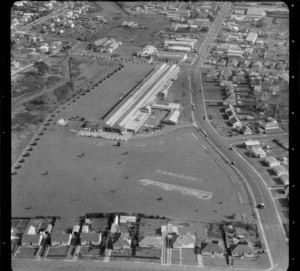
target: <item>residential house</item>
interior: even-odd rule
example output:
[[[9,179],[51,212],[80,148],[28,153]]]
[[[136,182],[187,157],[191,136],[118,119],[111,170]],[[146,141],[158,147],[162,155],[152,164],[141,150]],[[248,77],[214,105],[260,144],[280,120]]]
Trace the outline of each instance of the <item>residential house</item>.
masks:
[[[88,233],[89,231],[89,226],[87,225],[83,225],[81,231],[83,233]]]
[[[276,85],[278,86],[272,86],[268,87],[268,91],[273,92],[278,92],[280,90],[280,86]]]
[[[91,233],[82,233],[81,236],[81,244],[82,246],[89,245],[96,245],[94,246],[100,245],[101,241],[101,233],[95,233],[89,232]]]
[[[233,128],[238,128],[242,126],[242,124],[237,117],[233,116],[229,119],[229,120],[232,125]]]
[[[253,156],[258,158],[262,158],[266,157],[266,153],[261,147],[257,146],[252,146],[249,148],[248,149]]]
[[[223,59],[215,64],[218,66],[225,67],[225,66],[227,62],[225,59]]]
[[[232,86],[233,84],[233,82],[227,80],[223,80],[220,82],[220,86],[224,87],[228,86]]]
[[[232,72],[229,70],[225,70],[222,74],[224,78],[224,79],[228,79],[232,76]]]
[[[235,105],[236,103],[236,98],[234,94],[230,94],[223,102],[223,105],[230,104]]]
[[[80,230],[80,225],[74,225],[72,232],[73,237],[74,235],[78,235]]]
[[[178,236],[173,244],[173,248],[193,248],[195,247],[195,243],[196,239],[195,235],[192,235],[188,233],[187,234],[181,235]]]
[[[261,69],[263,64],[262,63],[261,61],[254,61],[256,62],[252,63],[251,69],[254,70],[255,69],[256,70],[260,70]]]
[[[254,91],[260,92],[261,90],[261,85],[253,85],[252,88],[253,92]]]
[[[252,54],[253,50],[253,48],[251,47],[247,47],[249,48],[245,48],[244,53],[247,57],[248,56]]]
[[[289,185],[289,175],[287,174],[283,174],[279,176],[281,182],[285,185]]]
[[[234,111],[234,109],[233,105],[229,104],[224,106],[225,113],[227,113],[228,110]]]
[[[288,170],[284,167],[280,165],[279,165],[272,167],[272,169],[277,176],[282,176],[280,175],[288,174]]]
[[[270,157],[265,157],[265,158],[264,160],[266,164],[270,167],[272,167],[280,165],[280,163],[275,157],[269,156]]]
[[[252,131],[249,126],[244,124],[244,126],[243,124],[240,130],[242,134],[243,132],[244,135],[248,135],[252,134]]]
[[[227,64],[227,65],[232,67],[236,67],[239,62],[236,58],[233,58],[229,60]]]
[[[21,241],[22,246],[27,246],[36,247],[40,246],[43,238],[43,236],[39,234],[23,234]]]
[[[244,61],[241,65],[242,68],[248,68],[250,64],[250,61],[246,59],[245,61],[244,59]]]
[[[232,110],[228,110],[226,113],[228,117],[229,118],[235,116],[236,118],[236,113]]]
[[[216,256],[219,257],[224,257],[224,246],[221,241],[214,240],[211,242],[207,242],[201,243],[201,254],[204,256],[208,256],[212,257]]]
[[[244,141],[243,144],[246,148],[253,146],[259,146],[260,144],[261,143],[257,140],[246,140],[248,141]]]
[[[53,233],[55,234],[51,234],[51,246],[69,246],[71,243],[72,236],[71,234],[61,233]]]
[[[278,128],[278,124],[276,120],[272,121],[268,121],[264,124],[263,128],[266,129],[276,129]]]
[[[246,243],[240,243],[236,244],[231,244],[229,249],[233,257],[242,257],[240,258],[247,257],[254,257],[254,250]]]
[[[150,248],[161,248],[162,244],[162,237],[156,236],[145,236],[139,243],[139,247]]]

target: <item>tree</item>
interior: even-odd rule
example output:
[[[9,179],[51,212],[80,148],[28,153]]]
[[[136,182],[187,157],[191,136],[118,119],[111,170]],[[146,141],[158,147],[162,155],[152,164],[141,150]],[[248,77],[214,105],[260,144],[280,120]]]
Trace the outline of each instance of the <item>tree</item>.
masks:
[[[47,64],[42,61],[37,61],[39,62],[35,62],[33,66],[34,66],[34,67],[37,71],[39,74],[40,75],[44,75],[46,71],[47,73],[49,70],[49,68]]]
[[[212,14],[210,14],[206,17],[212,22],[214,22],[215,18]]]
[[[256,27],[260,28],[266,26],[266,23],[263,17],[262,19],[261,19],[257,22]]]

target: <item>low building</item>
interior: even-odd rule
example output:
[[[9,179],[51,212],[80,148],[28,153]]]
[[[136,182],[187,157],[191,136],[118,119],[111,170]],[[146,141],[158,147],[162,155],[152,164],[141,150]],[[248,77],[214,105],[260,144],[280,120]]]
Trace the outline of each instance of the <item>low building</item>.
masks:
[[[261,143],[257,140],[246,140],[248,141],[244,141],[243,144],[246,148],[254,146],[259,146],[260,144]]]
[[[156,236],[145,236],[139,243],[139,247],[150,248],[161,248],[162,246],[162,237]]]
[[[280,162],[274,157],[268,156],[270,157],[266,157],[264,160],[266,164],[270,167],[279,166],[280,164]]]
[[[251,155],[252,155],[257,158],[262,158],[266,157],[266,153],[261,147],[257,146],[253,146],[247,149],[250,151]]]
[[[172,52],[160,51],[156,53],[155,57],[159,60],[172,61],[179,62],[183,61],[187,58],[187,54],[186,53],[176,52]]]
[[[268,129],[276,129],[278,128],[278,124],[276,120],[272,121],[267,121],[263,126],[263,128],[267,130]]]
[[[228,120],[230,120],[230,124],[231,123],[233,128],[238,128],[242,126],[242,124],[238,118],[234,116],[233,116]]]
[[[272,169],[276,175],[276,176],[280,176],[283,175],[288,174],[288,170],[284,167],[280,165],[278,165],[273,167],[272,168]]]
[[[254,250],[247,244],[243,244],[239,243],[237,244],[232,244],[229,249],[231,253],[231,256],[236,257],[242,257],[240,258],[247,257],[254,257]]]
[[[145,48],[140,51],[137,52],[137,56],[146,57],[147,57],[155,53],[156,51],[157,53],[157,48],[151,45],[147,45]]]
[[[253,45],[255,42],[258,36],[258,34],[254,32],[250,32],[247,36],[245,40],[245,42],[247,42],[249,44]]]
[[[289,185],[289,175],[287,174],[283,174],[279,176],[280,181],[285,185]]]
[[[135,216],[120,216],[120,223],[129,223],[127,222],[132,223],[136,223],[137,217]]]
[[[208,256],[213,257],[215,256],[223,258],[225,250],[223,245],[221,241],[214,240],[211,242],[206,242],[201,244],[201,254],[204,256]]]
[[[40,246],[43,238],[44,237],[40,234],[23,234],[21,241],[22,246],[25,246],[36,247]]]
[[[82,233],[81,236],[81,244],[82,246],[89,245],[93,245],[97,246],[100,245],[101,241],[101,233],[94,233],[90,232],[92,233]]]
[[[163,123],[167,124],[171,124],[174,125],[178,123],[178,119],[180,115],[180,111],[178,110],[171,110],[166,117],[165,119],[164,117]]]
[[[51,246],[69,246],[71,243],[72,236],[71,234],[61,233],[57,233],[55,234],[51,234]]]
[[[186,233],[188,234],[179,235],[173,244],[173,248],[194,248],[195,246],[196,237],[197,236]]]
[[[182,52],[187,52],[185,53],[191,52],[191,48],[190,47],[180,46],[168,46],[167,50],[169,51]]]
[[[245,135],[251,135],[253,133],[249,126],[244,124],[241,128],[240,132],[241,130],[241,134],[242,133]]]

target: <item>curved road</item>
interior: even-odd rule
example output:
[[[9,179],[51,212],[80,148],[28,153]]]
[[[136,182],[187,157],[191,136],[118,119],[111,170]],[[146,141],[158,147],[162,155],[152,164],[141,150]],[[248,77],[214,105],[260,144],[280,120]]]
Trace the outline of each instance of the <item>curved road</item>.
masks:
[[[274,261],[274,270],[287,270],[288,266],[288,246],[284,232],[280,221],[278,218],[273,199],[268,189],[261,179],[249,164],[243,161],[236,152],[229,150],[230,142],[222,137],[211,127],[207,121],[203,120],[203,116],[206,114],[203,104],[203,89],[201,94],[198,89],[202,88],[200,70],[198,67],[193,69],[195,80],[192,95],[196,110],[194,116],[197,126],[205,130],[209,138],[220,151],[231,161],[235,161],[237,165],[235,165],[247,181],[252,191],[256,203],[265,202],[265,209],[259,210],[259,214],[273,261]]]

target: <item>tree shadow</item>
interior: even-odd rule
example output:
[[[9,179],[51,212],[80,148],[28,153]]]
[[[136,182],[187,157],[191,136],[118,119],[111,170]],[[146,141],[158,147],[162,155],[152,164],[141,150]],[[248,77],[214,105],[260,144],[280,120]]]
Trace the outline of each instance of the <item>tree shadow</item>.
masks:
[[[289,206],[288,201],[286,198],[279,198],[278,200],[281,206],[281,207],[286,208],[290,207]]]

